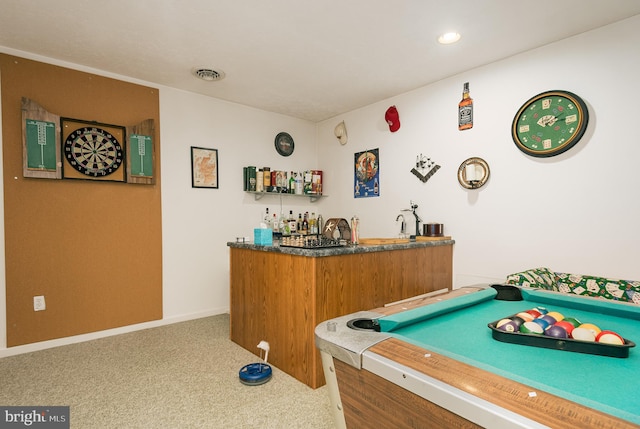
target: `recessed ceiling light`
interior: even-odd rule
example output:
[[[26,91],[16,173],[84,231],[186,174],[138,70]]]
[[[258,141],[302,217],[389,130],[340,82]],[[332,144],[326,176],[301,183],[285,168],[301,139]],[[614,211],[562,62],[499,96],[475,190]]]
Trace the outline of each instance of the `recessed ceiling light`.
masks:
[[[449,32],[441,35],[437,37],[438,42],[442,44],[451,44],[456,42],[460,40],[461,36],[459,33],[455,32]]]
[[[192,69],[193,74],[200,79],[207,81],[216,81],[221,80],[225,77],[225,73],[219,70],[215,70],[210,68],[198,67]]]

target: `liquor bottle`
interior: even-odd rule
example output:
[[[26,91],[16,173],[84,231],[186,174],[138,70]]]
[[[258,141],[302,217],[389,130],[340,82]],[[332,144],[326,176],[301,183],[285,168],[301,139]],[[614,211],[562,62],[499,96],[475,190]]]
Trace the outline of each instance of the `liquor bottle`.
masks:
[[[316,235],[318,234],[317,225],[316,219],[315,212],[312,212],[310,217],[309,220],[309,234]]]
[[[295,184],[295,194],[299,195],[303,194],[303,177],[301,172],[296,173]]]
[[[279,228],[280,232],[284,235],[290,235],[289,225],[286,219],[283,211],[281,211],[279,222]]]
[[[308,216],[308,212],[305,212],[302,222],[302,233],[304,234],[308,234],[310,233],[309,228]]]
[[[460,101],[458,106],[459,110],[459,130],[464,130],[469,129],[473,127],[473,101],[469,94],[469,83],[465,82],[463,88],[463,93],[462,100]]]
[[[297,221],[297,230],[298,232],[302,232],[302,224],[303,222],[302,215],[300,212]]]
[[[267,228],[271,228],[271,218],[269,214],[269,210],[267,207],[265,210],[265,214],[263,220]]]
[[[280,232],[278,218],[276,213],[273,213],[273,219],[271,224],[273,232],[275,233]]]
[[[293,234],[297,232],[297,223],[296,219],[293,214],[293,212],[291,209],[290,212],[288,220],[289,224],[290,234]]]
[[[317,221],[317,228],[318,234],[322,235],[324,231],[323,232],[324,223],[323,218],[321,214],[318,214]]]
[[[290,175],[288,187],[288,193],[293,194],[295,193],[295,181],[294,172],[292,171],[291,170]]]

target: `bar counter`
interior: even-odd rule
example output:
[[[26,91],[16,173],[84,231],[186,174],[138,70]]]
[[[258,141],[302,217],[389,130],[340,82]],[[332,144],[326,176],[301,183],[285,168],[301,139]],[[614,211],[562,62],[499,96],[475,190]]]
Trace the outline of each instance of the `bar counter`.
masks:
[[[288,246],[282,246],[275,244],[271,246],[257,245],[252,243],[232,242],[226,243],[229,247],[249,249],[267,252],[271,252],[312,257],[318,257],[353,254],[398,250],[418,248],[423,247],[449,245],[454,244],[454,240],[447,237],[437,238],[426,240],[426,237],[420,237],[421,241],[411,241],[404,243],[397,243],[391,242],[387,244],[364,244],[319,248],[308,248]],[[366,242],[368,239],[362,239]]]
[[[452,258],[454,241],[447,237],[437,239],[402,243],[366,244],[314,249],[278,246],[262,246],[249,243],[227,242],[230,252],[230,339],[253,353],[258,354],[257,345],[262,339],[270,343],[269,363],[315,389],[325,384],[320,355],[314,345],[314,329],[320,322],[368,308],[382,307],[386,304],[434,291],[452,288]]]

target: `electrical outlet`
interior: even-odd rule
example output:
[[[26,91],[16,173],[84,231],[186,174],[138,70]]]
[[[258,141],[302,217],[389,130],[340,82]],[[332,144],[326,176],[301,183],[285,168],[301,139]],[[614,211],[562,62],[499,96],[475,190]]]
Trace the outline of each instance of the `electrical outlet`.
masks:
[[[46,306],[45,297],[43,296],[34,296],[33,300],[34,310],[35,311],[41,311],[46,310]]]

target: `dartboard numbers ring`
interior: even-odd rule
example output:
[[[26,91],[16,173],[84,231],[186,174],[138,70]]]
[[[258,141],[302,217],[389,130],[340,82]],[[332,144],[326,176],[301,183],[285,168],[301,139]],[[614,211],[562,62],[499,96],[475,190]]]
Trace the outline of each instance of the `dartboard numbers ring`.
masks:
[[[83,127],[72,132],[67,138],[64,145],[65,156],[70,165],[83,174],[94,177],[107,176],[113,173],[122,165],[123,157],[123,150],[119,142],[114,136],[98,127]]]
[[[73,122],[63,123],[63,157],[65,161],[65,178],[78,178],[94,180],[101,180],[124,181],[124,149],[120,141],[124,142],[124,127],[110,126],[105,124]]]

